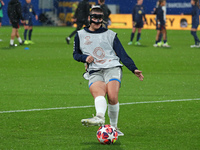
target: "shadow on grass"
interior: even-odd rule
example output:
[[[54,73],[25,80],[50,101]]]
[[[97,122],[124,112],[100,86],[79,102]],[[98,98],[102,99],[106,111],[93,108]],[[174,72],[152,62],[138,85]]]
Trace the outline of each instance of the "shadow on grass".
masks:
[[[136,45],[132,44],[134,45],[126,45],[129,47],[140,47],[142,48],[145,47],[143,48],[150,47],[149,45]]]
[[[1,47],[0,49],[3,50],[14,50],[15,49],[14,45],[13,47],[9,46],[5,47]]]
[[[11,46],[1,47],[0,50],[13,50],[19,48],[26,48],[26,46],[28,45],[19,45],[17,46]],[[26,50],[28,49],[24,49]]]
[[[133,45],[136,47],[150,47],[147,45]]]
[[[105,145],[101,144],[97,141],[98,142],[89,142],[81,143],[81,145],[87,146],[88,144],[89,147],[82,149],[85,150],[103,150],[101,149],[106,150],[125,150],[119,146],[122,144],[120,143],[119,139],[116,141],[117,142],[111,145]]]

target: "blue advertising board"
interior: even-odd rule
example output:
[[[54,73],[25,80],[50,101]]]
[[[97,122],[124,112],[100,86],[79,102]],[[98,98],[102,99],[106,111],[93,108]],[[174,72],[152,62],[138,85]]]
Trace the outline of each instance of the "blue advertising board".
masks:
[[[180,13],[186,14],[190,14],[191,8],[190,0],[167,0],[167,14],[182,14]],[[134,5],[136,4],[137,0],[106,0],[106,4],[118,5],[120,14],[130,14],[132,11]],[[58,11],[57,13],[59,16],[59,13],[65,13],[72,12],[72,3],[74,2],[78,2],[81,0],[54,0],[55,8],[56,6]],[[146,14],[151,14],[152,11],[156,4],[157,0],[144,0],[143,4],[145,8],[146,12]],[[9,0],[4,0],[5,5],[3,8],[4,17],[3,17],[2,21],[2,25],[9,25],[9,20],[7,14],[7,7]],[[32,0],[32,4],[33,4],[36,11],[38,15],[41,13],[43,12],[41,11],[43,10],[39,9],[39,0]],[[34,25],[40,25],[39,21],[35,21],[34,19]],[[89,2],[98,3],[98,0],[89,0]],[[22,6],[25,2],[25,0],[19,0],[22,4]]]
[[[191,7],[190,0],[166,0],[167,4],[166,3],[167,9],[167,13],[170,14],[180,14],[182,13],[189,14],[191,10],[190,9]],[[132,11],[133,6],[137,3],[137,0],[106,0],[106,4],[115,4],[120,6],[120,13],[123,14],[130,14]],[[151,13],[153,9],[156,5],[157,0],[144,0],[143,3],[144,6],[147,14],[151,14]]]
[[[166,3],[167,9],[167,14],[179,14],[183,13],[185,14],[189,14],[191,10],[191,7],[190,0],[167,0],[167,5]],[[120,9],[120,14],[130,14],[132,11],[133,7],[137,2],[137,0],[106,0],[106,4],[118,5]],[[151,13],[156,5],[157,0],[144,0],[143,4],[145,8],[147,14],[151,14]],[[72,2],[77,2],[77,0],[59,0],[60,4],[64,3],[65,2],[69,3]],[[66,8],[68,8],[70,12],[71,8],[71,5],[66,5]],[[98,1],[96,0],[91,0],[88,2],[95,2],[97,5]],[[63,7],[63,5],[61,5],[57,7]]]

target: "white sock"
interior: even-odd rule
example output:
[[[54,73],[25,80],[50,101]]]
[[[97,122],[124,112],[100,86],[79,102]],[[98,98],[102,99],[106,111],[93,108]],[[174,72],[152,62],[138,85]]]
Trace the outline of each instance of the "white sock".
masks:
[[[22,43],[22,41],[20,37],[18,39],[19,43]]]
[[[119,101],[117,104],[113,105],[108,104],[108,115],[110,119],[110,125],[116,127],[117,128],[118,119],[119,109]]]
[[[107,102],[104,96],[99,96],[95,98],[95,102],[96,116],[98,116],[104,118],[107,108]]]
[[[10,41],[10,45],[13,45],[14,44],[14,40],[11,39]]]

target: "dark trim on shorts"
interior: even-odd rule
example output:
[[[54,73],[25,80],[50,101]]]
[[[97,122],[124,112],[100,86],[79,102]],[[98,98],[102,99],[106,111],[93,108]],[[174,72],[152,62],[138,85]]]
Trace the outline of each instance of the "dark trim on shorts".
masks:
[[[90,72],[89,70],[89,75],[91,75],[91,74],[99,71],[101,70],[91,70]]]

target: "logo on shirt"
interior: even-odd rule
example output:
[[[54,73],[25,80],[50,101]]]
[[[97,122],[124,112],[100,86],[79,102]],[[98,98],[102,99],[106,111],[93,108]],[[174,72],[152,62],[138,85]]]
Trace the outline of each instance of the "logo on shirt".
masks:
[[[87,45],[89,45],[93,42],[91,41],[90,40],[90,36],[86,36],[85,39],[86,40],[84,44]]]
[[[103,59],[105,57],[105,53],[103,49],[100,47],[96,47],[93,52],[94,56],[95,56],[99,59]]]
[[[102,59],[105,57],[105,53],[103,49],[100,47],[96,47],[93,52],[93,55],[100,60],[96,60],[95,63],[101,63],[102,64],[106,62],[106,59]]]
[[[140,10],[139,9],[138,14],[142,14],[142,11]]]

